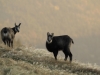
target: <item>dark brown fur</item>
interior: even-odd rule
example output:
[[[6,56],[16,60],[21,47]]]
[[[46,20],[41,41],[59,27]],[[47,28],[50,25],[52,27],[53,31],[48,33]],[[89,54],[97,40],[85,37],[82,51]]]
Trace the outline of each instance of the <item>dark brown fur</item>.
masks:
[[[15,37],[15,34],[20,31],[16,29],[19,25],[20,28],[21,23],[17,26],[15,23],[15,27],[12,28],[8,27],[4,27],[1,31],[1,38],[5,45],[7,44],[10,48],[10,43],[13,48],[13,41]]]

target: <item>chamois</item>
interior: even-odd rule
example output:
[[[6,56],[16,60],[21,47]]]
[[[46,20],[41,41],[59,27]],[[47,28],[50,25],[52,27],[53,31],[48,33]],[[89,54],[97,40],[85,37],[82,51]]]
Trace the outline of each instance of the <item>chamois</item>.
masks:
[[[65,59],[64,59],[66,62],[68,55],[70,58],[70,63],[72,60],[72,54],[70,50],[71,43],[73,43],[74,45],[73,39],[72,41],[72,37],[71,39],[68,35],[56,36],[54,36],[54,33],[51,33],[51,35],[48,31],[47,33],[47,36],[46,47],[49,52],[53,52],[55,59],[56,61],[57,59],[58,51],[62,50],[65,55]]]
[[[16,25],[16,24],[15,22],[15,27],[12,28],[8,27],[4,27],[1,31],[1,38],[5,45],[7,44],[10,48],[11,45],[13,49],[13,41],[15,37],[15,35],[18,31],[19,32],[20,27],[21,23],[18,24],[20,25]]]

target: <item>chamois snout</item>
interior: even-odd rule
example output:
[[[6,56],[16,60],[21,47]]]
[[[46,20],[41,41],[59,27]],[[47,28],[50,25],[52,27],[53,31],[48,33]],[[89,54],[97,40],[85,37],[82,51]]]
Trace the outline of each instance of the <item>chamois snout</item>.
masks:
[[[51,35],[48,31],[47,36],[47,41],[48,43],[52,43],[54,33],[51,33]]]

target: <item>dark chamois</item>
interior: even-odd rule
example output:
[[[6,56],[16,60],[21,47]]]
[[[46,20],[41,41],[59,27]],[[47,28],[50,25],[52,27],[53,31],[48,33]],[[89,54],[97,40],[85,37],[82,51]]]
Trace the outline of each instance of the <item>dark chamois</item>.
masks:
[[[72,60],[72,54],[70,50],[71,43],[75,44],[74,43],[73,40],[67,35],[58,36],[54,36],[54,33],[51,33],[51,35],[48,31],[47,36],[46,47],[48,51],[53,52],[55,59],[56,61],[57,59],[58,51],[62,50],[65,55],[65,59],[64,59],[66,62],[68,55],[70,58],[70,63]]]
[[[20,27],[21,23],[18,24],[20,25],[16,25],[16,24],[15,22],[15,27],[12,28],[8,27],[4,27],[1,31],[1,38],[5,45],[7,44],[10,48],[10,43],[13,49],[13,41],[16,33],[19,32]]]

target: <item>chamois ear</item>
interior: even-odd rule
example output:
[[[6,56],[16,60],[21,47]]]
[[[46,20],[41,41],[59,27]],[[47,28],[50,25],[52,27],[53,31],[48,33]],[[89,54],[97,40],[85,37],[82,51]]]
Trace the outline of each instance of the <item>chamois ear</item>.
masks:
[[[50,35],[49,31],[48,33],[47,31],[47,36]]]
[[[51,33],[52,36],[54,36],[54,33]]]
[[[21,23],[19,23],[19,25],[20,27]]]

